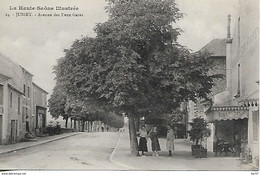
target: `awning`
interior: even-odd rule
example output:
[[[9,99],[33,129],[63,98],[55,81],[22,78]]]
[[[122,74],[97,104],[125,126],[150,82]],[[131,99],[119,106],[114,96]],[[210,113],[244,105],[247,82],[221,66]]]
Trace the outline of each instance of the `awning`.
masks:
[[[224,120],[234,120],[248,118],[249,114],[248,108],[247,107],[235,106],[219,106],[217,107],[211,107],[209,111],[207,111],[207,122],[210,122]]]
[[[242,98],[241,100],[240,98],[239,104],[243,105],[244,106],[251,107],[249,106],[253,107],[257,107],[259,104],[259,89],[258,89],[251,94],[247,96]]]

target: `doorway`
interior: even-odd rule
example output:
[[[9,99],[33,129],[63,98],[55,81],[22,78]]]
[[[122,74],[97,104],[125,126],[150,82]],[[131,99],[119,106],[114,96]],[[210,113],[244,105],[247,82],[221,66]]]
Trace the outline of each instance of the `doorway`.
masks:
[[[17,120],[11,120],[11,142],[12,144],[17,142]]]

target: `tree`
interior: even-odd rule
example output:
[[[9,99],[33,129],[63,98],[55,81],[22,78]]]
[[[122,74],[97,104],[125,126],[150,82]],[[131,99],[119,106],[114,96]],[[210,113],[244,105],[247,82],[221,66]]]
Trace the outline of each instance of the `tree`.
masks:
[[[202,118],[194,118],[192,124],[191,122],[191,127],[192,127],[189,133],[192,141],[195,141],[195,144],[198,145],[199,145],[199,141],[203,141],[201,140],[205,137],[209,137],[211,133],[209,128],[207,128],[207,124],[205,120]]]
[[[62,60],[56,73],[57,80],[61,81],[65,89],[65,93],[81,101],[88,99],[95,108],[100,108],[106,111],[114,111],[118,114],[125,112],[129,119],[129,127],[131,151],[132,155],[137,155],[138,152],[135,123],[136,119],[149,111],[151,116],[157,116],[168,113],[179,107],[181,102],[190,99],[195,101],[197,97],[207,98],[207,95],[213,84],[213,80],[214,76],[207,75],[207,69],[204,65],[209,64],[208,53],[204,53],[198,52],[193,54],[186,48],[178,44],[177,39],[181,31],[178,27],[173,27],[174,23],[182,17],[182,14],[173,0],[110,0],[107,9],[110,18],[107,22],[97,25],[95,29],[98,37],[92,38],[85,37],[75,41]]]
[[[103,115],[103,118],[102,116],[101,121],[108,125],[112,127],[118,128],[122,128],[124,125],[124,120],[122,116],[118,115],[114,112],[111,111],[109,112],[102,111],[99,115]]]
[[[69,115],[68,111],[65,111],[66,101],[67,100],[66,95],[62,90],[62,87],[56,84],[56,85],[53,90],[53,92],[49,100],[48,101],[49,111],[53,118],[57,119],[60,116],[62,116],[66,121],[65,127],[67,128],[67,126]]]

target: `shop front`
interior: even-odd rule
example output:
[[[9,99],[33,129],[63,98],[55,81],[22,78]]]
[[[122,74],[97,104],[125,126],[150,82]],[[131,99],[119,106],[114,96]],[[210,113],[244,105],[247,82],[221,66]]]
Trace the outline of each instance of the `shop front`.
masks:
[[[247,107],[233,106],[226,106],[222,107],[211,107],[207,114],[207,122],[214,124],[214,130],[212,136],[212,140],[213,150],[216,156],[220,155],[231,156],[240,156],[246,150],[248,143],[248,124],[249,112]]]

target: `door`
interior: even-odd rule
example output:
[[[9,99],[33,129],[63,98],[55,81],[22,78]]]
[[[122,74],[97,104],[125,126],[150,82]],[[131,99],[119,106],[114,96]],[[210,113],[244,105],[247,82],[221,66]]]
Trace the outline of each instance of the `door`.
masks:
[[[17,120],[11,120],[11,143],[16,143],[17,141]]]

